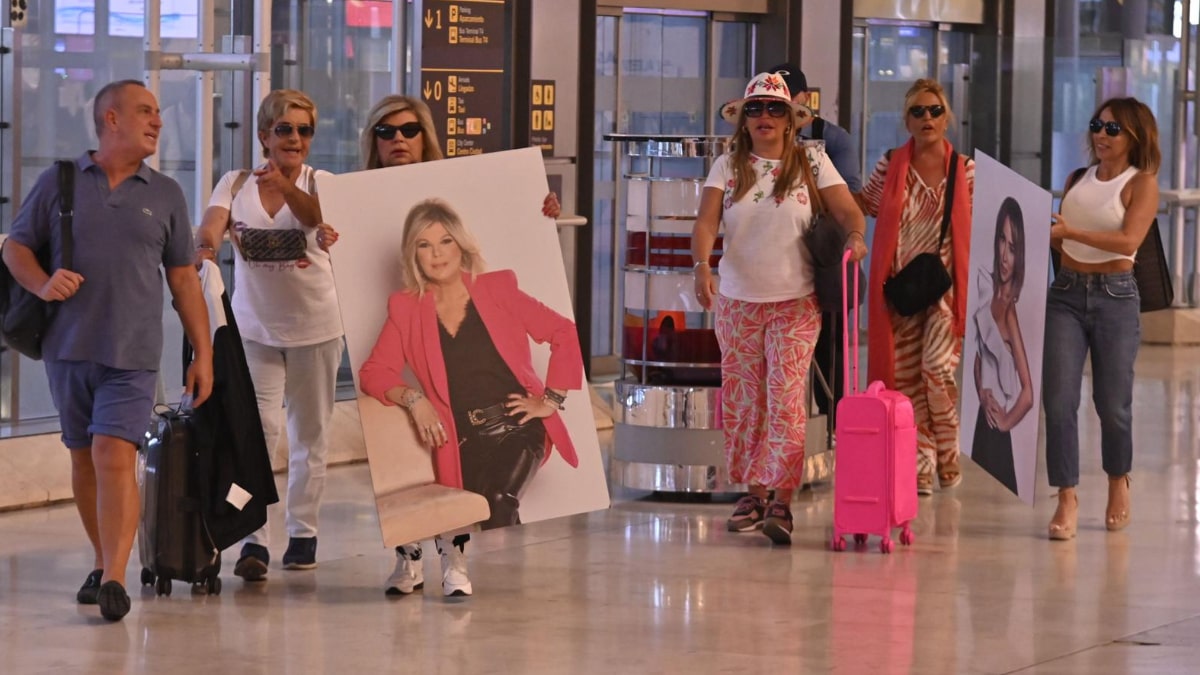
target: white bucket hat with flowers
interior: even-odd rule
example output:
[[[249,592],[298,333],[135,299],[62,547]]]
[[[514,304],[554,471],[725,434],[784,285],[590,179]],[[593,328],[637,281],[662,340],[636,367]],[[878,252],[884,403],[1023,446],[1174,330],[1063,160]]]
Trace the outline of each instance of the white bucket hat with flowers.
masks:
[[[753,100],[767,102],[778,101],[786,103],[792,109],[795,126],[799,128],[811,121],[812,111],[806,106],[792,101],[790,92],[783,76],[779,73],[762,72],[755,76],[748,84],[743,98],[730,101],[723,105],[721,112],[723,119],[732,124],[737,123],[743,107],[746,102]]]

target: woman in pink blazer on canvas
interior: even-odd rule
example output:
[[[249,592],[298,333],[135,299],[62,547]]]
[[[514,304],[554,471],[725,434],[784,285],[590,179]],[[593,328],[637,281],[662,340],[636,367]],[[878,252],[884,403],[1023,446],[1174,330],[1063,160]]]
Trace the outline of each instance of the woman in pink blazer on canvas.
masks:
[[[583,387],[581,352],[574,323],[520,290],[514,272],[507,270],[485,273],[478,246],[453,209],[442,200],[430,199],[415,205],[406,218],[402,255],[404,288],[389,297],[387,321],[370,356],[359,371],[362,391],[388,405],[402,405],[411,415],[422,442],[431,449],[438,483],[479,493],[488,499],[492,516],[482,524],[484,529],[519,524],[519,496],[554,449],[572,468],[578,464],[577,455],[559,414],[567,391]],[[550,344],[551,355],[544,384],[533,370],[529,339]],[[413,371],[421,388],[409,388],[401,378],[406,365]]]

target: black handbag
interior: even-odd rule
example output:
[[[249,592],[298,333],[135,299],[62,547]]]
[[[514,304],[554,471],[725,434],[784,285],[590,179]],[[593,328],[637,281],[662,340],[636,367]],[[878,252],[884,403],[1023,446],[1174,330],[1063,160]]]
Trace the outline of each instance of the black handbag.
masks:
[[[273,229],[245,228],[236,232],[236,243],[245,260],[268,262],[293,261],[305,258],[307,254],[307,234],[301,229]]]
[[[1155,219],[1137,252],[1133,271],[1140,298],[1140,312],[1149,312],[1170,308],[1174,301],[1174,290],[1167,263],[1157,219]]]
[[[919,254],[894,275],[884,282],[883,293],[888,302],[897,313],[905,317],[916,315],[937,303],[952,286],[952,279],[941,259],[940,252],[950,225],[958,162],[956,153],[952,151],[940,235],[936,252],[927,252]]]
[[[842,311],[843,282],[846,289],[854,286],[854,273],[859,276],[859,305],[864,300],[867,288],[864,273],[859,265],[849,268],[843,267],[843,257],[849,235],[826,211],[812,174],[812,165],[806,159],[802,168],[805,172],[805,176],[812,203],[813,217],[802,238],[802,244],[808,250],[814,270],[814,289],[821,312],[837,314]]]
[[[1160,229],[1156,217],[1136,253],[1133,272],[1140,299],[1140,313],[1165,310],[1173,306],[1175,294],[1164,250]],[[1081,167],[1071,173],[1063,197],[1086,172],[1088,167]],[[1051,254],[1053,268],[1056,274],[1061,266],[1061,253],[1053,248]]]
[[[26,357],[36,360],[42,359],[42,340],[58,306],[58,302],[48,302],[23,287],[12,275],[7,265],[0,265],[0,334],[8,346]],[[56,164],[58,171],[59,210],[61,237],[61,268],[70,270],[73,265],[73,238],[72,233],[75,162],[67,160],[58,160]],[[52,240],[47,240],[43,246],[35,253],[41,268],[52,275]]]

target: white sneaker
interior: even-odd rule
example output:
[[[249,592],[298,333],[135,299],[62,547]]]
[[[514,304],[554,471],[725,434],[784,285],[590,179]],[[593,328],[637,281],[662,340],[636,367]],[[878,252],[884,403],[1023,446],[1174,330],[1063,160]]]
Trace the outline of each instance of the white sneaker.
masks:
[[[396,566],[394,571],[389,577],[386,583],[385,594],[389,596],[407,595],[423,587],[423,575],[422,548],[419,542],[411,545],[396,547]]]
[[[468,568],[464,549],[439,540],[438,545],[440,553],[443,576],[443,594],[447,597],[464,597],[472,595],[472,586],[468,576]]]

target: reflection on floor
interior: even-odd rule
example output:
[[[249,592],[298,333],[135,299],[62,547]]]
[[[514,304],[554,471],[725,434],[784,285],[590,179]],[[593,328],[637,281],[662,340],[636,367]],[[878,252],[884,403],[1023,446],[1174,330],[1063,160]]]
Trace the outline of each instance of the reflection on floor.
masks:
[[[385,600],[382,585],[394,558],[381,548],[367,469],[362,465],[331,470],[318,554],[318,570],[288,573],[273,565],[266,584],[246,587],[225,568],[225,591],[217,597],[191,596],[181,583],[170,598],[134,590],[134,611],[120,624],[103,623],[94,607],[77,607],[73,598],[91,563],[71,505],[0,515],[0,673],[380,673],[384,672],[527,673],[845,672],[850,673],[1193,673],[1200,660],[1200,517],[1200,359],[1197,350],[1145,348],[1138,365],[1133,525],[1121,534],[1103,531],[1105,483],[1099,467],[1096,413],[1085,404],[1084,465],[1081,530],[1076,542],[1048,542],[1043,535],[1054,506],[1047,489],[1031,511],[970,465],[962,488],[922,501],[915,546],[885,557],[875,547],[837,554],[826,551],[832,504],[828,485],[803,493],[796,502],[797,540],[791,549],[772,549],[760,534],[732,535],[722,529],[732,504],[664,501],[617,491],[612,510],[477,536],[471,559],[476,596],[460,603],[441,600],[435,556],[427,556],[425,595]],[[278,560],[282,539],[271,548]]]

